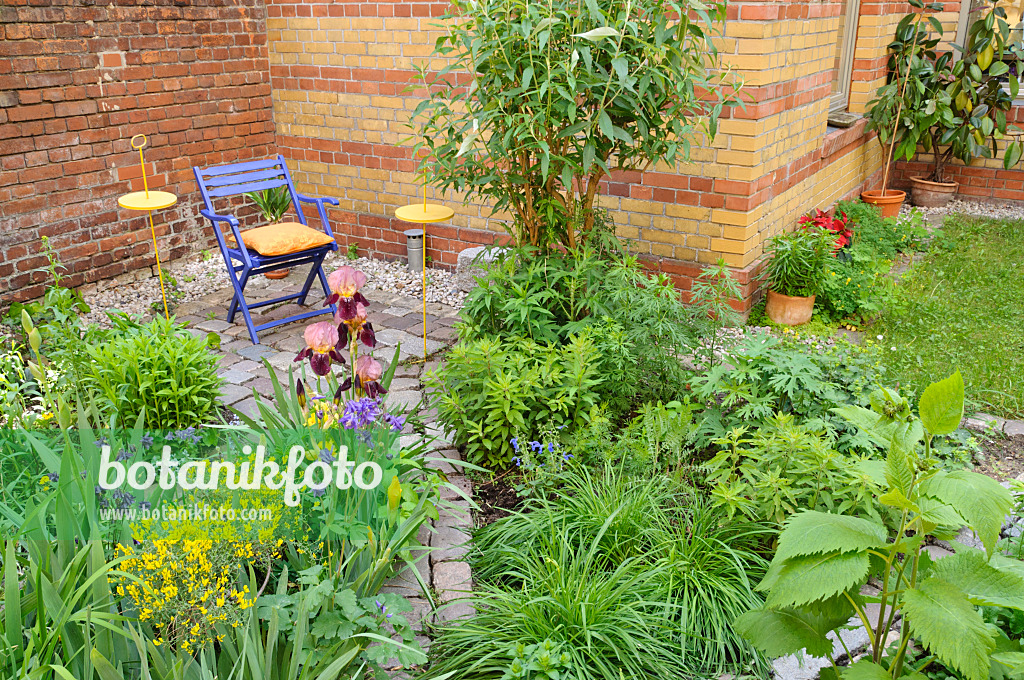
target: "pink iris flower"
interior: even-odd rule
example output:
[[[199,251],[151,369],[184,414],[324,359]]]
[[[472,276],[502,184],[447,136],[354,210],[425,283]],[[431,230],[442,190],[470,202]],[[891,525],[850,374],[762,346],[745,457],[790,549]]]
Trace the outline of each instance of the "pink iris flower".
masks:
[[[309,325],[304,332],[304,339],[307,346],[301,350],[294,360],[296,362],[309,358],[312,369],[316,375],[323,376],[328,375],[333,360],[345,364],[344,359],[340,353],[341,339],[337,328],[330,320]]]
[[[387,390],[378,382],[381,378],[383,374],[383,366],[369,355],[360,355],[356,361],[356,387],[365,391],[368,396],[375,399],[378,395],[387,393]]]
[[[366,283],[367,278],[365,274],[349,266],[343,266],[328,276],[328,283],[333,293],[326,300],[325,305],[338,304],[338,318],[342,321],[346,321],[354,317],[357,312],[356,304],[361,303],[368,306],[369,302],[358,290]]]
[[[349,319],[342,318],[341,309],[335,314],[335,322],[339,324],[338,329],[343,342],[348,342],[349,332],[367,346],[372,348],[376,346],[375,334],[371,324],[368,320],[366,306],[358,301],[355,305],[355,314]]]

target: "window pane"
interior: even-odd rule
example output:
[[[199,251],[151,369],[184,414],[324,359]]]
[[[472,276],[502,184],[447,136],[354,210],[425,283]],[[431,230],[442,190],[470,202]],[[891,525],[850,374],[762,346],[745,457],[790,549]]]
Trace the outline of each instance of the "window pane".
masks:
[[[838,20],[837,41],[831,76],[831,90],[832,94],[831,111],[846,110],[848,102],[854,51],[859,13],[859,0],[844,0],[840,6],[840,13]],[[1016,0],[1023,3],[1024,0]]]
[[[838,36],[837,46],[832,71],[832,93],[837,94],[845,91],[846,83],[843,82],[841,65],[843,60],[848,6],[847,2],[842,3],[839,19]]]

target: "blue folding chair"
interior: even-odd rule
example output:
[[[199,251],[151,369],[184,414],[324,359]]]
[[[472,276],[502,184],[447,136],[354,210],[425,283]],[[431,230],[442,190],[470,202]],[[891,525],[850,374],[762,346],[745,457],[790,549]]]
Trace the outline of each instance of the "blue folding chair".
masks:
[[[241,310],[252,342],[259,345],[258,332],[288,323],[335,311],[335,305],[308,311],[255,326],[249,310],[292,300],[303,306],[315,278],[319,279],[327,298],[331,293],[322,264],[328,252],[337,251],[338,247],[329,224],[325,204],[338,205],[338,200],[331,198],[314,198],[297,193],[283,157],[279,155],[276,159],[247,162],[193,169],[206,207],[199,212],[212,221],[219,247],[230,275],[234,296],[228,310],[227,321],[233,322],[236,312]],[[333,240],[328,244],[284,255],[265,256],[245,247],[237,218],[232,215],[216,214],[212,199],[239,195],[283,186],[287,186],[299,223],[308,226],[300,203],[315,203],[325,233]],[[312,267],[300,292],[270,300],[254,303],[247,302],[244,296],[245,285],[253,275],[312,262]],[[219,224],[224,222],[228,223],[234,238],[234,246],[229,246]]]

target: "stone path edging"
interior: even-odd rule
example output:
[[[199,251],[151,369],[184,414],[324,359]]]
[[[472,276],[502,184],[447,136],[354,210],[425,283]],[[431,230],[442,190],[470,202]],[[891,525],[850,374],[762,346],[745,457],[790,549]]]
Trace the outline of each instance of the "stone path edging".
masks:
[[[974,415],[966,418],[963,423],[964,428],[983,433],[1001,433],[1009,437],[1024,437],[1024,421],[1012,419],[1008,419],[984,413],[975,413]]]

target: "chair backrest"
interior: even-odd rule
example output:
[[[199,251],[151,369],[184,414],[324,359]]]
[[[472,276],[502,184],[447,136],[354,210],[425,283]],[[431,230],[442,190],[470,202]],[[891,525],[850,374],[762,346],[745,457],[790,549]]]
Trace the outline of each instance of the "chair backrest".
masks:
[[[283,157],[279,155],[276,159],[271,159],[213,166],[205,168],[193,167],[200,192],[208,209],[215,212],[212,202],[213,198],[230,197],[284,186],[288,188],[292,205],[300,222],[306,225],[306,220],[301,209],[299,200]]]

